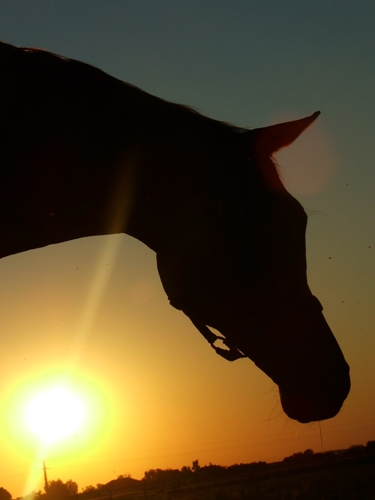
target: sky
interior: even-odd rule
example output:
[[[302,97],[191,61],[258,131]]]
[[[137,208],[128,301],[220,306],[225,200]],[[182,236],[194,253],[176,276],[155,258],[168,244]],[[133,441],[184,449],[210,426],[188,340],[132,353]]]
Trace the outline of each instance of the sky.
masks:
[[[303,425],[290,420],[282,413],[276,385],[248,359],[230,363],[217,356],[184,315],[170,306],[158,278],[153,251],[127,235],[88,238],[4,258],[0,262],[0,311],[1,339],[0,362],[0,484],[15,497],[43,488],[42,460],[46,461],[48,479],[75,480],[80,488],[107,482],[124,473],[139,479],[150,468],[180,468],[198,458],[200,465],[282,460],[286,456],[311,448],[316,452],[344,448],[375,439],[375,200],[375,151],[374,128],[375,106],[375,5],[372,0],[258,1],[88,0],[2,0],[0,7],[0,39],[18,46],[38,47],[97,66],[108,73],[167,100],[193,106],[203,114],[244,127],[257,127],[309,115],[318,109],[323,114],[292,146],[276,155],[284,183],[304,207],[309,217],[307,236],[308,277],[311,290],[324,305],[324,313],[351,367],[352,391],[338,416],[325,422]],[[25,428],[22,402],[50,384],[66,384],[84,399],[88,415],[86,425],[67,438],[50,446],[43,444]]]

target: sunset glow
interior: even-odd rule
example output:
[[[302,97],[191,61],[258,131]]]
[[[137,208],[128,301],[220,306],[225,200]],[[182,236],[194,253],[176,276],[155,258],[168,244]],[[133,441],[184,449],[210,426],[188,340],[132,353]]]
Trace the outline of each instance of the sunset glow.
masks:
[[[26,425],[30,431],[36,434],[41,441],[47,444],[51,444],[74,434],[80,430],[85,423],[87,416],[87,409],[84,400],[68,388],[63,386],[52,386],[39,392],[32,394],[26,405],[24,416]]]
[[[35,47],[84,62],[168,102],[188,105],[202,114],[248,130],[309,116],[319,109],[320,117],[290,146],[275,154],[278,171],[287,189],[301,204],[309,218],[306,232],[308,286],[324,307],[322,311],[350,366],[352,389],[337,417],[312,424],[300,424],[286,417],[280,403],[279,387],[248,358],[229,362],[216,353],[185,314],[171,306],[160,280],[155,252],[131,235],[90,236],[0,258],[0,488],[6,489],[14,500],[32,492],[44,491],[43,461],[46,467],[48,479],[76,482],[81,492],[87,485],[106,485],[122,474],[139,480],[151,469],[181,469],[197,460],[201,466],[283,461],[285,457],[310,449],[319,454],[375,440],[375,141],[373,140],[375,93],[375,2],[48,2],[0,1],[1,41],[20,47]],[[87,163],[86,173],[79,174],[72,152],[54,154],[48,140],[67,125],[65,120],[47,125],[37,144],[47,141],[39,171],[47,176],[38,185],[41,193],[48,194],[49,159],[56,158],[57,166],[69,159],[68,173],[59,176],[50,196],[55,206],[61,206],[66,182],[81,177],[90,191],[91,180],[99,177],[99,162],[135,162],[135,186],[144,186],[144,196],[161,178],[166,185],[144,208],[134,205],[140,218],[145,213],[153,222],[159,215],[154,207],[164,206],[166,193],[183,171],[188,185],[195,186],[188,159],[193,144],[183,137],[173,143],[167,134],[180,130],[174,122],[165,128],[166,160],[157,138],[162,135],[164,123],[156,105],[153,119],[136,113],[138,100],[122,113],[123,103],[112,107],[113,96],[101,91],[94,95],[90,80],[86,80],[92,106],[88,119],[78,109],[68,135],[73,145],[75,141],[98,142],[94,150],[78,156]],[[30,212],[17,230],[15,221],[20,220],[24,200],[6,203],[8,178],[21,180],[21,192],[30,193],[27,179],[23,180],[17,165],[21,156],[20,145],[29,144],[34,155],[39,102],[31,100],[35,114],[24,121],[19,118],[19,131],[6,124],[2,139],[7,149],[0,152],[2,211],[0,217],[1,248],[13,248],[13,242],[44,230],[54,234],[56,221],[64,226],[70,220],[79,233],[81,218],[46,216],[39,225],[34,222],[30,196]],[[205,151],[213,147],[213,183],[222,186],[223,207],[235,207],[221,215],[237,228],[245,219],[235,197],[238,158],[245,158],[245,147],[221,154],[225,149],[221,139],[214,142],[199,129],[202,150],[193,166],[193,172],[202,164]],[[194,235],[202,235],[204,220],[197,227],[189,219],[201,205],[193,192],[181,211],[184,233],[180,238],[193,246]],[[116,132],[112,137],[105,123],[99,123],[94,136],[79,130],[79,123],[97,122],[97,101],[108,103],[108,117],[113,110]],[[13,105],[8,97],[13,91],[2,68],[3,103],[18,128],[17,116],[23,116],[23,107],[30,102],[31,90]],[[100,225],[112,227],[109,215],[114,211],[116,226],[127,210],[118,210],[117,202],[124,196],[122,177],[112,176],[114,194]],[[222,203],[214,205],[210,177],[202,167],[202,180],[206,183],[207,202],[218,218]],[[179,232],[166,222],[151,229],[154,241],[171,227],[167,249]],[[97,208],[87,211],[94,227],[98,210],[106,203],[109,191],[96,193]],[[100,134],[124,151],[108,153],[100,147]],[[240,178],[251,178],[252,149]],[[264,307],[265,319],[278,311],[271,302]],[[69,96],[68,87],[61,85],[56,103]],[[174,160],[176,176],[166,176],[166,165]],[[192,280],[199,279],[200,267],[191,264]],[[145,165],[154,164],[154,170],[147,176],[142,172]],[[292,283],[285,268],[285,283],[280,283],[280,290]],[[212,254],[214,260],[225,254],[219,248]],[[59,117],[51,101],[48,114]],[[259,331],[257,327],[248,332],[249,338]],[[146,133],[134,142],[140,129]],[[26,77],[18,85],[30,85]],[[71,198],[79,200],[80,189]],[[178,263],[179,253],[170,254]],[[65,140],[56,140],[59,149]],[[238,191],[245,194],[247,184]]]
[[[9,449],[16,449],[21,455],[39,453],[42,449],[44,454],[43,459],[54,453],[60,457],[79,452],[87,452],[101,443],[106,434],[106,430],[110,429],[112,416],[109,396],[95,380],[83,376],[75,372],[66,371],[47,370],[34,377],[19,379],[17,383],[9,388],[8,394],[3,402],[4,411],[1,417],[1,422]]]

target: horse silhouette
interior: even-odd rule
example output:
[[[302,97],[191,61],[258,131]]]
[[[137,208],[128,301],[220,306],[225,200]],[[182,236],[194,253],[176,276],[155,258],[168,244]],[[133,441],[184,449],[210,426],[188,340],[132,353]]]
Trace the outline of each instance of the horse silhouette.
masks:
[[[1,175],[0,190],[0,257],[78,238],[101,234],[128,233],[156,252],[158,270],[163,286],[172,306],[184,312],[219,354],[230,361],[247,356],[279,386],[281,403],[288,416],[301,422],[331,418],[339,411],[350,389],[349,368],[337,343],[323,316],[321,303],[312,295],[307,283],[305,240],[307,217],[300,203],[287,192],[281,181],[272,158],[274,152],[292,143],[317,117],[319,113],[303,119],[252,130],[237,127],[203,116],[189,107],[166,102],[86,64],[37,49],[18,48],[2,43],[0,47],[1,78],[0,83],[2,130],[0,154]],[[214,345],[221,338],[225,348]]]

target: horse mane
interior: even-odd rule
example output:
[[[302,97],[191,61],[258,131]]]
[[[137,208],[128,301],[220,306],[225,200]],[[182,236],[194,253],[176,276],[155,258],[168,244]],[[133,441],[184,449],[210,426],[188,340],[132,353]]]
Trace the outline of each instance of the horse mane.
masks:
[[[262,155],[261,161],[255,161],[250,167],[252,152],[252,130],[204,115],[194,107],[169,101],[151,94],[134,85],[109,75],[97,67],[47,51],[41,48],[31,48],[27,47],[16,48],[11,45],[0,43],[0,50],[10,52],[12,65],[25,56],[25,63],[31,64],[30,54],[35,57],[34,61],[44,70],[46,79],[52,74],[56,73],[53,83],[58,85],[57,92],[65,90],[64,84],[59,77],[74,81],[80,81],[83,88],[95,99],[97,94],[100,99],[106,100],[108,107],[115,108],[118,103],[124,102],[124,94],[126,100],[126,108],[130,114],[130,119],[141,127],[147,119],[147,113],[154,113],[158,120],[162,121],[163,126],[174,128],[176,124],[181,124],[187,131],[198,132],[210,145],[213,151],[217,151],[218,161],[222,155],[231,157],[233,165],[240,160],[242,164],[258,171],[253,171],[250,176],[271,188],[279,191],[284,189],[278,166],[273,158],[267,155]],[[110,80],[114,92],[108,91],[108,84]],[[106,93],[102,93],[102,88],[106,89]],[[124,93],[124,85],[128,92]]]

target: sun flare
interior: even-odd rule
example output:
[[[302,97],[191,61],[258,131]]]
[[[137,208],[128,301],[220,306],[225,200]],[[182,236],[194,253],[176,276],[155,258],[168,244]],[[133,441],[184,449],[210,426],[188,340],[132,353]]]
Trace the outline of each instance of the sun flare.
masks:
[[[34,393],[27,402],[24,413],[25,423],[28,429],[34,433],[44,444],[51,444],[73,435],[81,429],[87,416],[84,400],[67,387],[56,385]]]
[[[29,453],[38,453],[43,450],[43,459],[48,457],[50,453],[58,453],[59,457],[87,453],[101,446],[109,432],[112,432],[113,420],[113,401],[108,387],[87,373],[83,374],[69,369],[58,369],[52,368],[14,381],[7,389],[1,400],[3,411],[0,415],[0,427],[3,431],[4,442],[10,449],[15,450],[22,456]]]

